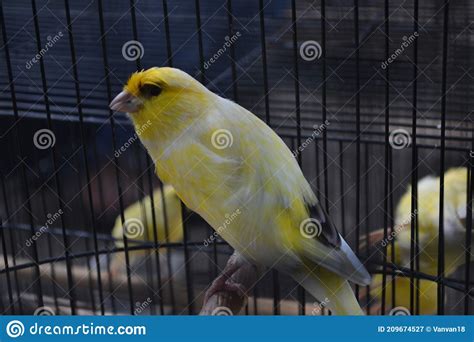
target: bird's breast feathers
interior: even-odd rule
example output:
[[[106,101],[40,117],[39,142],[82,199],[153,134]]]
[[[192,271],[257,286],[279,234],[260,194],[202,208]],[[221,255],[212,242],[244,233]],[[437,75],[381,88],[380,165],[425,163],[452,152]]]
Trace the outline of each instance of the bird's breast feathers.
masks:
[[[190,123],[187,128],[164,134],[157,133],[152,139],[142,140],[155,161],[158,175],[165,182],[173,185],[181,199],[189,208],[198,213],[217,230],[227,223],[218,233],[235,248],[242,249],[234,243],[246,244],[252,249],[258,249],[262,244],[285,243],[288,239],[292,239],[290,231],[299,233],[297,222],[307,217],[305,203],[314,204],[315,198],[295,159],[282,140],[267,126],[250,112],[226,99],[221,104]],[[229,223],[230,215],[234,219]],[[287,238],[282,240],[281,234]]]

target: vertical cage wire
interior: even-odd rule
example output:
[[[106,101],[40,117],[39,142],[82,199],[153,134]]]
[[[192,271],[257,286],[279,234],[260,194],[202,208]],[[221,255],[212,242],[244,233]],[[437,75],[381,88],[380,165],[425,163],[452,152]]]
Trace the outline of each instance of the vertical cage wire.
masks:
[[[441,86],[441,130],[440,171],[440,189],[439,220],[438,247],[438,278],[443,279],[445,275],[445,263],[444,250],[445,246],[444,217],[444,177],[445,161],[446,139],[446,118],[447,74],[448,52],[448,39],[449,1],[444,2],[443,35],[442,75]],[[444,303],[445,291],[444,284],[440,283],[438,285],[438,315],[444,315]]]
[[[418,236],[419,238],[417,221],[418,217],[418,187],[412,187],[411,192],[411,212],[414,214],[413,219],[410,224],[410,236],[411,240],[410,247],[410,268],[413,272],[410,276],[410,311],[419,314],[419,304],[420,296],[419,281],[415,279],[414,270],[419,271],[419,253]],[[411,184],[418,184],[418,165],[417,142],[417,119],[418,71],[418,43],[416,39],[413,48],[412,102],[412,134],[411,165],[412,169],[411,178]],[[418,0],[414,0],[413,23],[413,28],[414,32],[418,32],[419,28],[418,19],[419,14],[418,11],[419,5]]]

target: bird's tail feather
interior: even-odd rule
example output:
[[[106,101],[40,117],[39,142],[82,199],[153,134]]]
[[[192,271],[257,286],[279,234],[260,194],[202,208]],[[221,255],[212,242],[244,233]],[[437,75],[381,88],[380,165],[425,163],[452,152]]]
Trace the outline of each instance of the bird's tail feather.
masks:
[[[298,282],[312,295],[325,306],[329,308],[333,314],[338,315],[364,315],[364,314],[358,302],[348,281],[332,272],[321,267],[319,267],[311,272],[302,272],[294,274],[293,278]]]

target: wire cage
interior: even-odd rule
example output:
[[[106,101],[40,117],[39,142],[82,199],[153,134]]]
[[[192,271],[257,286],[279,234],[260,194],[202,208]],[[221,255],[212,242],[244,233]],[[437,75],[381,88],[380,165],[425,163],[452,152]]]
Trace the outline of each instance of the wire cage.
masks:
[[[8,0],[0,2],[1,48],[0,80],[1,188],[0,224],[2,257],[0,261],[0,309],[3,314],[198,314],[205,289],[222,269],[233,250],[198,216],[185,208],[171,215],[165,187],[154,174],[154,166],[125,115],[112,112],[107,106],[132,72],[153,66],[172,66],[185,70],[217,94],[229,98],[258,115],[285,140],[337,228],[374,276],[381,277],[377,296],[372,286],[353,289],[367,314],[409,313],[470,314],[472,310],[471,293],[472,170],[474,158],[473,109],[473,33],[474,5],[473,1],[363,0],[238,0],[109,1],[101,0]],[[290,278],[274,270],[262,270],[242,314],[330,314]],[[444,178],[445,171],[454,167],[468,170],[461,192],[465,193],[462,241],[452,246],[445,207],[449,207]],[[418,197],[422,187],[408,187],[430,174],[439,178],[433,252],[424,249]],[[405,192],[411,200],[408,245],[410,263],[397,264],[397,205]],[[112,230],[128,218],[127,211],[136,202],[138,229],[151,225],[150,233],[120,239]],[[178,215],[182,234],[173,240],[169,233],[157,232],[157,224],[168,225]],[[450,250],[462,250],[456,269],[452,270]],[[382,232],[382,245],[370,242],[376,231]],[[420,260],[427,256],[433,260],[429,271]],[[405,289],[392,284],[409,281]],[[428,295],[425,283],[432,287]]]

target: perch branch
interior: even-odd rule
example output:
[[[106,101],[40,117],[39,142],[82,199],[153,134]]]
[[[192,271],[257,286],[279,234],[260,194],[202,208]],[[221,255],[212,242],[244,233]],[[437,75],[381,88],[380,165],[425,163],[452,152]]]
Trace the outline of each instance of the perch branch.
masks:
[[[239,285],[244,291],[245,295],[240,294],[232,291],[219,291],[214,294],[204,303],[200,313],[200,315],[231,315],[226,309],[231,310],[234,315],[238,314],[246,304],[249,292],[251,291],[257,278],[257,270],[255,265],[249,263],[245,263],[234,273],[230,276],[229,281]],[[231,256],[226,264],[229,265],[233,256]],[[224,307],[224,311],[220,309]]]

